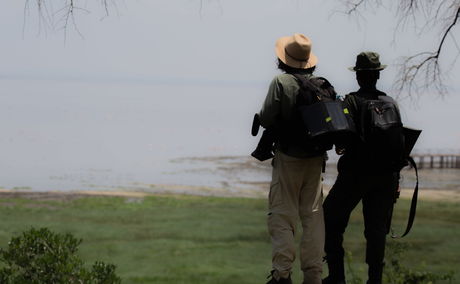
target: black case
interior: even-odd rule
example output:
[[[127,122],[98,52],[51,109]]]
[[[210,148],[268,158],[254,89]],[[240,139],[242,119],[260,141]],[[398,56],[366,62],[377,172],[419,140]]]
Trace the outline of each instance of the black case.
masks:
[[[347,143],[355,133],[356,129],[352,119],[348,112],[348,109],[344,108],[342,100],[325,102],[321,101],[310,105],[302,106],[299,109],[309,137],[313,140],[322,143]]]

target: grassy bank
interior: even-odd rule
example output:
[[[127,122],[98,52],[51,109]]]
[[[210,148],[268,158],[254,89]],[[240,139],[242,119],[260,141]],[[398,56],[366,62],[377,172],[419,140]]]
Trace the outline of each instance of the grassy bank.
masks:
[[[0,199],[0,246],[5,248],[10,238],[31,227],[47,227],[58,232],[70,232],[83,240],[80,253],[84,259],[91,263],[98,260],[116,264],[118,273],[125,283],[166,283],[170,284],[217,283],[263,283],[270,269],[270,244],[266,229],[266,200],[256,199],[226,198],[183,196],[150,196],[141,198],[125,197],[47,198],[25,199],[8,196]],[[460,224],[460,209],[457,203],[421,201],[412,234],[400,241],[409,244],[409,249],[405,254],[403,263],[412,267],[424,266],[429,270],[437,272],[456,271],[460,252]],[[362,221],[357,207],[346,235],[346,245],[352,254],[354,270],[359,274],[365,274],[364,257],[364,245]],[[396,229],[402,230],[409,204],[407,200],[399,200],[394,221]],[[300,282],[300,273],[297,267],[293,279]]]

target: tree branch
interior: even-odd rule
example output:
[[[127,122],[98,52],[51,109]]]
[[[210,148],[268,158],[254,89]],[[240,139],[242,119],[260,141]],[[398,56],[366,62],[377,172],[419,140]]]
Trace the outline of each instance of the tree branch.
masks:
[[[447,36],[450,32],[453,27],[457,24],[457,21],[459,17],[460,13],[460,6],[458,7],[453,20],[451,24],[448,27],[444,33],[444,34],[439,45],[437,52],[437,56],[439,57],[439,55],[444,44],[445,40]]]
[[[83,34],[79,31],[77,23],[77,15],[79,11],[90,15],[90,11],[84,8],[78,6],[79,0],[55,0],[63,5],[56,10],[54,10],[52,6],[53,0],[25,0],[24,11],[23,36],[25,32],[26,20],[30,13],[31,7],[33,5],[37,12],[39,34],[42,30],[46,31],[50,28],[55,29],[62,29],[64,33],[64,41],[66,41],[68,31],[71,25],[79,36],[83,38]],[[108,0],[98,0],[105,16],[109,16],[110,8],[111,6]],[[50,7],[47,7],[49,3]]]
[[[395,32],[406,27],[407,24],[412,22],[415,34],[421,37],[429,30],[433,30],[440,29],[441,38],[433,51],[427,51],[418,53],[410,56],[402,57],[399,66],[399,72],[395,84],[396,89],[400,95],[405,90],[410,97],[414,93],[434,89],[442,95],[446,93],[447,89],[443,82],[440,61],[441,55],[444,51],[448,35],[452,39],[458,51],[458,47],[454,36],[452,33],[453,29],[458,23],[458,19],[460,15],[460,0],[400,0],[397,6],[396,14],[399,19],[395,28]],[[350,15],[355,14],[360,14],[359,9],[369,9],[364,7],[367,4],[371,4],[378,8],[383,6],[382,0],[345,0],[346,13]]]
[[[358,8],[366,1],[364,0],[359,0],[358,2],[352,1],[347,1],[346,5],[351,6],[351,7],[347,9],[346,14],[350,15],[356,12],[357,12]]]
[[[414,90],[417,93],[423,90],[434,88],[441,95],[445,94],[447,91],[446,87],[443,82],[441,69],[439,64],[439,60],[444,47],[447,36],[451,34],[451,30],[457,23],[460,13],[460,5],[457,9],[451,22],[444,32],[436,50],[432,52],[424,52],[411,56],[405,58],[400,66],[399,78],[396,82],[397,89],[401,94],[404,89],[408,90],[408,96],[412,95]]]

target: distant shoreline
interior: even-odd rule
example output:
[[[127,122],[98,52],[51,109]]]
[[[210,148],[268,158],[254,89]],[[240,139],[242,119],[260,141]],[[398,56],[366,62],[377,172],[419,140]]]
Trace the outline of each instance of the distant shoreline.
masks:
[[[171,190],[169,191],[165,189],[151,192],[135,191],[44,191],[22,190],[18,190],[0,189],[0,198],[22,198],[34,200],[67,201],[87,197],[115,197],[138,198],[142,198],[150,196],[185,196],[183,195],[202,197],[243,198],[266,198],[265,194],[245,192],[235,192],[232,194],[226,191],[215,191],[215,189],[203,188],[202,189],[191,187],[185,191],[186,186],[180,190]],[[460,189],[454,190],[428,189],[420,189],[418,198],[421,200],[434,201],[460,202]],[[407,199],[412,198],[413,190],[409,189],[402,189],[401,194],[401,198]],[[325,186],[324,192],[326,196],[330,187]]]

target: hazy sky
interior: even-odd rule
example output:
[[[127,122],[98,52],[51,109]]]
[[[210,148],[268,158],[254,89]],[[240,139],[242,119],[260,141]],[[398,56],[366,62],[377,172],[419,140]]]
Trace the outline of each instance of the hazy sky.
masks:
[[[76,23],[83,39],[69,22],[65,43],[62,22],[57,21],[54,29],[43,24],[40,29],[35,6],[31,5],[24,18],[24,0],[8,0],[0,2],[0,79],[72,80],[86,82],[117,82],[151,84],[233,86],[260,86],[251,101],[254,111],[258,110],[271,77],[276,74],[274,44],[277,38],[299,32],[311,37],[313,44],[313,51],[319,58],[317,73],[330,79],[339,93],[344,94],[356,89],[354,74],[346,69],[355,63],[356,54],[364,50],[373,50],[381,53],[381,61],[389,66],[382,74],[379,85],[382,90],[389,92],[397,70],[396,65],[398,57],[433,48],[439,37],[435,32],[425,31],[424,37],[418,39],[410,28],[395,34],[396,19],[391,11],[383,9],[363,14],[364,18],[351,18],[337,11],[344,10],[339,1],[235,0],[203,0],[202,10],[198,0],[163,1],[159,0],[114,1],[118,6],[109,6],[110,16],[105,17],[99,1],[76,1],[77,5],[90,11],[77,10]],[[451,96],[433,103],[430,94],[417,102],[418,108],[411,107],[415,103],[408,101],[401,102],[407,121],[417,127],[424,128],[426,137],[421,143],[426,148],[457,148],[460,140],[459,128],[456,124],[460,117],[456,107],[460,102],[456,93],[460,88],[458,81],[460,68],[458,63],[451,70],[445,81],[451,91]],[[457,51],[450,42],[441,60],[444,70],[449,69]],[[48,1],[57,10],[62,0]],[[14,94],[14,89],[5,91]],[[454,33],[459,33],[456,26]]]
[[[353,86],[350,74],[346,68],[354,63],[355,55],[362,50],[374,50],[381,53],[382,61],[390,66],[381,80],[384,85],[391,83],[394,77],[396,59],[401,56],[432,48],[438,36],[434,33],[417,40],[410,28],[405,32],[394,34],[396,19],[392,13],[383,9],[376,13],[371,12],[364,14],[365,18],[351,18],[337,11],[345,9],[338,1],[311,1],[261,0],[248,1],[236,0],[203,0],[203,7],[200,12],[200,0],[163,1],[159,0],[114,1],[118,5],[109,7],[110,17],[105,17],[99,1],[76,1],[77,5],[90,11],[77,10],[76,23],[84,39],[80,37],[71,24],[68,25],[67,40],[64,46],[63,22],[56,21],[55,29],[42,23],[40,30],[35,6],[31,4],[24,20],[24,0],[7,0],[0,3],[0,18],[2,41],[0,48],[1,56],[0,74],[5,75],[51,76],[97,78],[122,78],[129,80],[140,77],[151,80],[170,78],[205,81],[265,82],[274,72],[274,43],[278,37],[300,32],[310,36],[313,42],[313,49],[319,58],[318,73],[327,76],[339,90],[347,91]],[[62,0],[47,0],[48,5],[58,9]],[[447,52],[442,61],[449,63],[452,59]],[[458,83],[452,78],[446,82],[453,87]],[[458,73],[458,65],[452,73]]]

